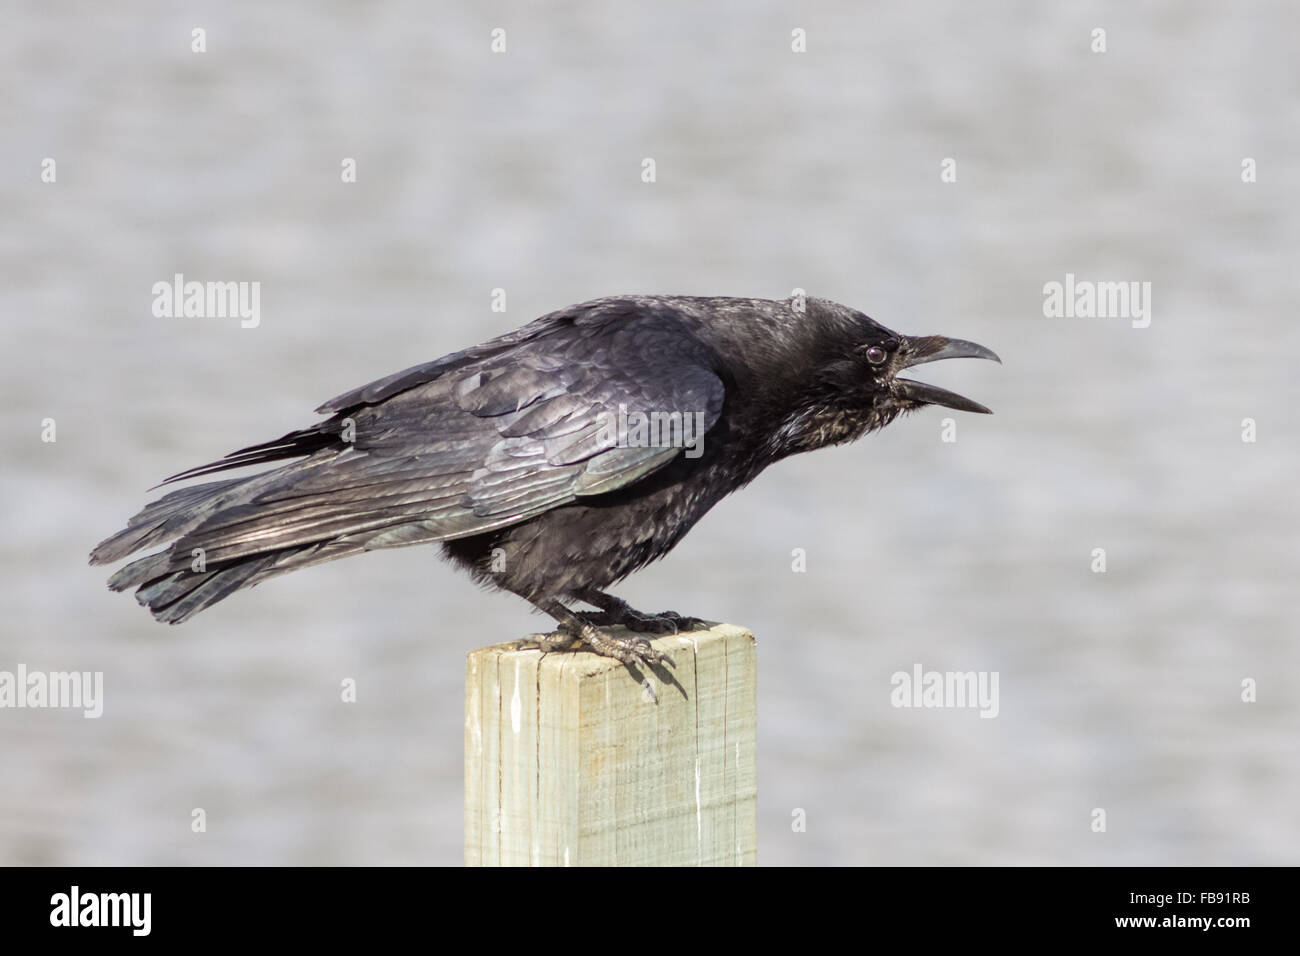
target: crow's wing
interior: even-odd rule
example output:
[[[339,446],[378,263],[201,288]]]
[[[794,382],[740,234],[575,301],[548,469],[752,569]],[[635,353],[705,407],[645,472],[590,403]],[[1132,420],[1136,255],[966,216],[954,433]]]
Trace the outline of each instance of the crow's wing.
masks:
[[[138,534],[134,549],[176,536],[177,560],[202,547],[209,562],[222,562],[311,545],[310,564],[366,549],[464,537],[516,523],[563,504],[625,487],[672,461],[682,447],[620,444],[619,415],[655,415],[674,424],[687,416],[697,442],[719,420],[725,393],[716,355],[667,310],[639,305],[574,314],[539,330],[536,322],[501,340],[388,377],[321,406],[335,414],[327,431],[353,440],[314,449],[307,458],[240,483],[218,482],[225,499],[198,521],[170,528],[171,534]],[[289,447],[282,441],[248,449]]]

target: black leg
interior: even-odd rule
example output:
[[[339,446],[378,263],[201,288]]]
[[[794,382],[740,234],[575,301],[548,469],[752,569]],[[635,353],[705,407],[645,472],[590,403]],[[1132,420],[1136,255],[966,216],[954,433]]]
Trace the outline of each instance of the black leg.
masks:
[[[656,634],[670,634],[709,629],[710,623],[697,618],[682,615],[672,611],[666,611],[655,614],[647,614],[637,611],[621,599],[593,587],[578,592],[575,596],[601,610],[601,615],[588,615],[587,620],[591,623],[622,625],[633,631]]]

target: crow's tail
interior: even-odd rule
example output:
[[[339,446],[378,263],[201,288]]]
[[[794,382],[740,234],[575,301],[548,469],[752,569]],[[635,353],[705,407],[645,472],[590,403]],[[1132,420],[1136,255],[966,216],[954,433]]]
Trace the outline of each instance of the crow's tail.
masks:
[[[180,539],[219,511],[245,503],[263,476],[217,481],[175,491],[153,502],[131,519],[127,528],[100,543],[90,554],[90,564],[108,564],[139,550],[170,541],[177,542],[166,550],[134,560],[109,578],[109,588],[120,591],[136,588],[136,598],[160,621],[177,624],[235,592],[275,575],[340,556],[349,549],[320,542],[262,552],[208,564],[202,549],[185,550]]]

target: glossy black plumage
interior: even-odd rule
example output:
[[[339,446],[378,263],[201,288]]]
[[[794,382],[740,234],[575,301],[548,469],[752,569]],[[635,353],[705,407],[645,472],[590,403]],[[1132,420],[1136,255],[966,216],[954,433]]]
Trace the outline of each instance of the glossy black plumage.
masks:
[[[553,615],[595,649],[631,661],[655,660],[636,641],[613,641],[587,624],[648,622],[602,590],[666,552],[721,498],[744,485],[771,463],[795,453],[855,438],[929,402],[979,412],[987,409],[951,393],[895,377],[901,368],[942,357],[997,357],[971,342],[897,335],[848,307],[813,298],[805,302],[718,298],[630,296],[602,299],[557,311],[487,343],[400,372],[335,398],[318,409],[325,421],[170,478],[172,482],[260,463],[280,466],[250,477],[225,479],[175,491],[152,503],[92,552],[91,563],[110,562],[155,545],[170,547],[122,567],[109,581],[114,590],[132,589],[158,619],[176,624],[244,587],[299,568],[377,548],[436,542],[481,580],[517,593]],[[699,448],[636,444],[610,430],[620,412],[690,415],[704,433]],[[565,605],[580,600],[602,607],[605,615],[574,616]]]

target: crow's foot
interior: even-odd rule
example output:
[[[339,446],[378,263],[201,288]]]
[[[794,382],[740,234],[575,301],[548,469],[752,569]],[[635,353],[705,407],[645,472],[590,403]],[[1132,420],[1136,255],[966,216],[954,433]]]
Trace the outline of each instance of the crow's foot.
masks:
[[[672,656],[653,647],[647,638],[635,634],[613,635],[589,623],[584,623],[578,634],[578,638],[594,652],[602,656],[612,657],[626,664],[647,667],[655,664],[666,663],[675,667],[675,662]]]
[[[627,665],[637,665],[645,667],[665,663],[675,667],[675,662],[671,655],[654,648],[648,639],[637,634],[613,635],[601,627],[607,623],[606,615],[581,615],[556,602],[549,602],[541,607],[559,622],[559,632],[555,635],[533,635],[528,641],[547,651],[570,650],[576,640],[597,654],[616,659]],[[673,633],[674,631],[651,633]]]
[[[600,608],[600,613],[584,615],[588,623],[604,625],[621,625],[633,631],[659,635],[710,629],[710,623],[697,618],[683,615],[673,611],[664,611],[653,615],[635,610],[623,600],[596,589],[588,589],[578,595],[581,600]]]

